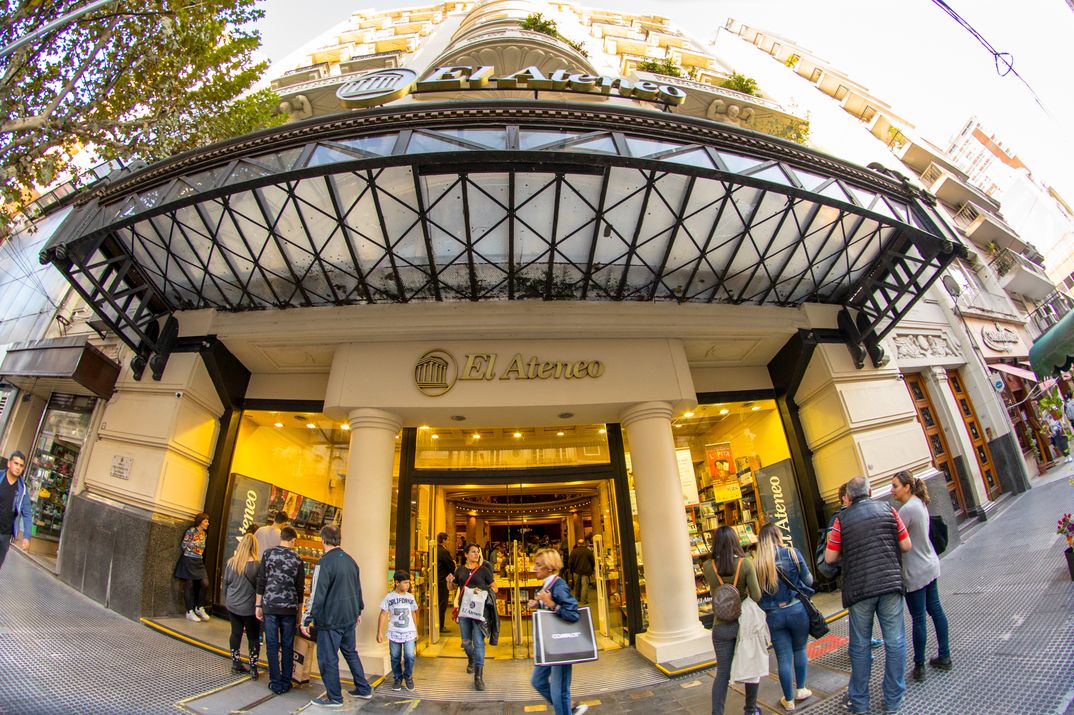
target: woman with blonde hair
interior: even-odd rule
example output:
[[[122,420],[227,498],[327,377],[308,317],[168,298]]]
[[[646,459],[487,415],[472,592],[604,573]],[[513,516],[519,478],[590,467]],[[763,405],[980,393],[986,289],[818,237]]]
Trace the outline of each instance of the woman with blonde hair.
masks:
[[[940,574],[940,561],[928,537],[930,521],[927,505],[930,500],[925,483],[906,470],[894,474],[891,484],[893,498],[902,504],[898,513],[906,528],[912,544],[911,550],[903,554],[902,569],[906,604],[911,616],[913,653],[914,659],[913,678],[919,682],[926,678],[925,662],[927,633],[926,613],[932,618],[938,641],[938,656],[929,660],[931,667],[949,671],[952,667],[949,638],[949,623],[941,604],[938,589],[938,578]]]
[[[577,601],[566,582],[559,576],[563,566],[562,555],[558,549],[545,547],[537,551],[534,560],[534,567],[537,577],[543,580],[542,588],[536,594],[537,598],[528,602],[529,609],[549,609],[558,617],[569,623],[577,622],[580,617]],[[589,709],[584,703],[573,708],[570,693],[573,665],[535,666],[530,683],[546,701],[553,706],[555,715],[580,715]]]
[[[254,680],[259,678],[258,663],[260,640],[260,623],[255,615],[256,586],[258,567],[258,542],[253,534],[248,533],[243,536],[231,558],[225,564],[223,582],[225,605],[229,613],[231,624],[230,646],[233,672],[249,672]],[[240,655],[241,637],[245,629],[249,652],[249,670],[242,663]]]
[[[755,563],[757,578],[762,594],[759,605],[765,613],[777,659],[777,667],[783,695],[780,702],[785,711],[795,711],[795,702],[808,699],[813,693],[805,687],[808,661],[806,647],[809,635],[809,616],[797,593],[787,582],[793,585],[804,594],[812,595],[813,578],[803,556],[797,549],[784,547],[781,532],[775,524],[769,523],[761,526]]]

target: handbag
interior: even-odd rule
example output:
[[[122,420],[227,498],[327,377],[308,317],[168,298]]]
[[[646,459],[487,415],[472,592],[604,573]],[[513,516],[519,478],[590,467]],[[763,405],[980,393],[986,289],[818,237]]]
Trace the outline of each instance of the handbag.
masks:
[[[462,592],[460,595],[460,604],[462,599],[465,594],[465,590],[473,575],[477,569],[474,569],[467,578],[462,587]],[[452,618],[455,623],[458,623],[460,615],[460,606],[455,606],[452,610]]]
[[[793,583],[777,568],[777,573],[787,586],[796,593],[800,601],[805,608],[809,619],[809,634],[815,639],[821,638],[828,634],[830,629],[824,617],[812,602],[809,596]],[[792,550],[792,555],[798,564],[797,557]]]
[[[579,620],[573,623],[565,621],[550,610],[541,609],[533,612],[533,627],[534,661],[536,666],[564,665],[597,660],[597,647],[590,609],[588,606],[579,608]]]

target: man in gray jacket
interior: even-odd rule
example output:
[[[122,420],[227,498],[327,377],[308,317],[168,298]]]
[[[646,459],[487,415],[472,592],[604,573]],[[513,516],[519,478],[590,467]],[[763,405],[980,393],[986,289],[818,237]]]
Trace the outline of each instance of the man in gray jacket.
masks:
[[[340,548],[341,536],[339,527],[327,524],[320,531],[325,553],[315,566],[307,608],[302,620],[302,631],[308,638],[310,625],[316,628],[318,668],[325,686],[326,694],[312,700],[311,704],[327,707],[341,707],[343,703],[339,674],[338,656],[341,651],[350,670],[356,687],[348,693],[362,699],[372,699],[373,690],[365,677],[364,670],[355,647],[355,628],[361,621],[361,615],[364,605],[358,567],[355,561]]]

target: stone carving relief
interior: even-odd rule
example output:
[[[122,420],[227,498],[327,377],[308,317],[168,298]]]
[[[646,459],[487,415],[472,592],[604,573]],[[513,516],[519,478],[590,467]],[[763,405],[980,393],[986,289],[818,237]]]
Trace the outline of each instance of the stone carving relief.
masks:
[[[306,95],[299,94],[280,102],[277,109],[279,113],[287,115],[287,121],[291,122],[313,117],[313,110],[311,104]]]
[[[953,346],[947,336],[932,334],[902,334],[895,337],[893,341],[896,349],[897,358],[901,360],[930,358],[961,357],[961,353]]]
[[[709,119],[720,121],[743,127],[749,127],[756,111],[751,107],[744,107],[738,104],[733,103],[723,99],[716,99],[709,106],[706,113]]]

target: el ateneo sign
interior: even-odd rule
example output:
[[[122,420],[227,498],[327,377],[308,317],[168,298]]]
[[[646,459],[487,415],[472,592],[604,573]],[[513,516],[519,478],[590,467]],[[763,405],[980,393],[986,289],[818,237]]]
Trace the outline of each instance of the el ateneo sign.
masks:
[[[547,76],[534,65],[506,75],[497,76],[493,66],[453,66],[436,67],[426,78],[420,80],[414,71],[403,68],[376,71],[345,83],[337,89],[336,96],[346,108],[365,108],[383,105],[402,98],[412,93],[493,89],[510,89],[539,90],[606,95],[652,102],[669,106],[680,106],[686,99],[686,92],[679,87],[646,80],[633,81],[616,77],[594,75],[562,69],[556,70]]]
[[[604,363],[599,360],[546,360],[534,355],[527,356],[519,352],[502,361],[498,353],[488,352],[469,353],[464,356],[461,369],[453,354],[447,350],[435,349],[425,353],[417,360],[414,370],[415,384],[422,393],[433,398],[445,394],[459,381],[497,381],[561,380],[599,378],[605,371]]]

